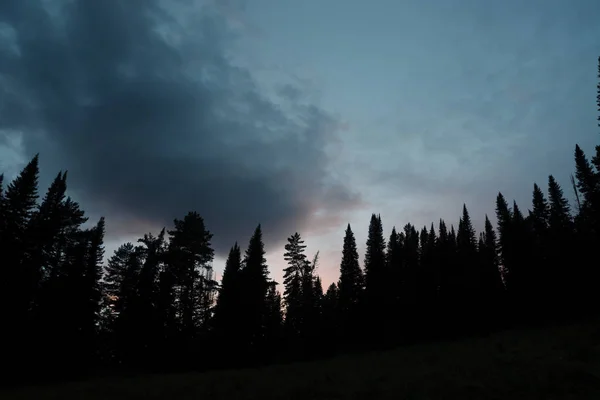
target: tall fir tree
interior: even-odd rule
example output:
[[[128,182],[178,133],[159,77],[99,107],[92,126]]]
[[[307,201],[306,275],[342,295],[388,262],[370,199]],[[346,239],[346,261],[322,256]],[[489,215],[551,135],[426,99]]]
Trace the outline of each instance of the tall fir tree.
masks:
[[[339,300],[340,322],[344,328],[344,331],[350,331],[353,322],[356,321],[358,309],[362,296],[364,284],[364,280],[363,273],[359,264],[359,259],[355,237],[350,225],[348,224],[345,234],[343,245],[342,256],[340,267],[340,275],[339,282],[337,286],[337,293]]]
[[[0,253],[4,259],[2,267],[3,278],[0,283],[0,309],[4,319],[5,333],[12,337],[11,332],[15,335],[14,340],[18,340],[22,335],[21,329],[25,329],[28,322],[29,312],[38,282],[35,280],[38,276],[37,271],[33,270],[30,261],[33,254],[36,250],[36,243],[32,242],[27,234],[31,219],[35,212],[38,196],[39,156],[35,155],[12,182],[8,184],[3,197],[3,230],[0,237]]]
[[[214,318],[213,322],[216,330],[218,340],[223,342],[226,350],[230,350],[237,343],[236,336],[239,330],[240,317],[239,312],[242,306],[243,299],[241,296],[242,282],[240,278],[240,273],[242,264],[241,251],[237,242],[231,248],[228,255],[222,277],[221,285],[215,308]]]
[[[87,232],[86,253],[84,263],[85,268],[81,301],[82,307],[81,336],[82,344],[81,348],[87,363],[94,363],[98,346],[98,326],[100,321],[100,317],[102,294],[101,280],[103,272],[104,244],[105,226],[105,218],[101,217],[95,226]]]
[[[374,316],[378,313],[382,314],[387,310],[384,310],[385,305],[386,283],[387,275],[385,250],[386,246],[381,219],[379,215],[372,214],[371,218],[366,246],[364,263],[365,269],[365,293],[370,315]]]
[[[266,262],[264,244],[262,238],[262,232],[261,225],[258,225],[253,234],[250,240],[244,256],[243,265],[241,272],[241,279],[244,282],[242,292],[244,299],[243,307],[241,311],[242,316],[242,342],[251,353],[258,357],[259,353],[264,345],[265,332],[264,321],[266,313],[266,297],[269,286],[269,272]]]
[[[491,314],[498,313],[502,298],[504,291],[504,286],[500,270],[497,238],[496,233],[487,215],[486,214],[484,229],[480,236],[479,249],[480,258],[482,293],[485,298],[492,306]]]
[[[578,294],[574,286],[577,278],[581,274],[576,270],[581,268],[573,263],[574,227],[569,205],[568,201],[565,197],[562,189],[553,176],[551,174],[548,179],[549,215],[549,229],[548,248],[549,262],[546,270],[549,277],[549,284],[555,291],[560,288],[561,296],[556,293],[548,300],[553,302],[553,306],[563,308],[560,312],[569,312],[562,307],[568,307],[566,303],[572,301]]]
[[[472,298],[477,298],[481,297],[480,285],[481,275],[478,267],[477,244],[475,231],[472,225],[471,219],[465,204],[463,204],[462,216],[459,220],[458,230],[456,235],[457,251],[457,261],[454,271],[453,293],[452,297],[456,304],[456,316],[459,324],[465,329],[470,329],[473,323],[473,319],[468,306]]]
[[[506,279],[507,289],[514,292],[512,279],[509,275],[515,261],[515,255],[513,234],[512,211],[502,193],[498,193],[496,200],[496,215],[498,227],[498,239],[499,257],[503,273]]]
[[[457,255],[459,259],[459,265],[458,278],[460,281],[458,284],[460,295],[468,294],[473,295],[477,288],[477,273],[478,273],[476,256],[477,248],[476,234],[474,229],[467,209],[465,204],[463,204],[462,216],[459,221],[459,225],[457,235]]]
[[[582,149],[576,144],[575,153],[577,187],[579,191],[583,196],[584,200],[584,209],[592,207],[595,199],[595,195],[598,191],[598,186],[600,182],[598,182],[598,174],[594,171],[592,166],[585,155]]]
[[[403,308],[402,312],[406,314],[410,310],[414,310],[418,303],[418,294],[417,290],[418,284],[418,275],[420,262],[419,257],[419,234],[416,229],[412,224],[409,223],[404,226],[404,233],[403,259],[404,263],[403,270],[403,287],[401,288],[402,306]]]
[[[399,235],[393,226],[387,245],[386,258],[387,268],[389,275],[389,291],[390,305],[393,310],[393,314],[399,317],[401,313],[399,313],[401,298],[401,289],[403,285],[403,238]]]

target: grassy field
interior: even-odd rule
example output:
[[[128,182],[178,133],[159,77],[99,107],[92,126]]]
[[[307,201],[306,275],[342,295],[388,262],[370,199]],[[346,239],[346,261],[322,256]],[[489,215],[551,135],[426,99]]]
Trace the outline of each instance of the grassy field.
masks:
[[[462,399],[600,399],[600,323],[586,323],[556,328],[508,331],[489,337],[420,345],[388,351],[341,357],[328,360],[244,370],[222,371],[200,374],[154,375],[117,379],[100,379],[84,382],[22,389],[0,392],[0,400],[21,399],[211,399]]]

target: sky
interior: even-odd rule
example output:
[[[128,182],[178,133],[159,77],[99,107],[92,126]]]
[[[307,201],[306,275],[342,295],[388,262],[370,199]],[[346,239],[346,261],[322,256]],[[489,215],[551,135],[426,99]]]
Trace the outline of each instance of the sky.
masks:
[[[256,225],[261,222],[272,277],[281,283],[284,241],[297,230],[305,239],[309,257],[320,251],[318,271],[326,285],[337,280],[345,226],[350,223],[356,235],[362,262],[370,214],[381,213],[385,234],[410,222],[420,228],[442,218],[456,226],[465,202],[478,231],[487,213],[493,221],[497,191],[527,210],[534,181],[544,188],[551,173],[569,194],[575,142],[589,154],[599,141],[596,108],[597,58],[600,54],[600,3],[596,0],[505,0],[497,3],[480,0],[149,0],[5,0],[0,2],[0,170],[12,178],[33,155],[40,152],[41,184],[44,189],[59,170],[69,170],[69,191],[92,219],[107,217],[107,257],[122,243],[159,230],[193,210],[200,212],[214,237],[215,269],[219,278],[228,249],[237,241],[244,249]]]

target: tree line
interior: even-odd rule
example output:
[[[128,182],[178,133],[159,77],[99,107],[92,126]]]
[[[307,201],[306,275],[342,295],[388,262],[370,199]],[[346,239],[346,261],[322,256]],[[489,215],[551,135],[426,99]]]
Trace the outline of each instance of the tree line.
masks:
[[[484,231],[476,233],[465,204],[456,227],[441,219],[422,229],[408,223],[385,236],[381,215],[371,215],[364,259],[360,261],[352,226],[346,226],[338,281],[324,289],[316,270],[320,254],[308,257],[302,236],[296,232],[287,239],[282,294],[269,274],[260,224],[243,250],[237,242],[231,247],[220,283],[214,279],[212,237],[200,214],[191,211],[157,234],[147,233],[135,243],[123,243],[103,266],[105,218],[86,228],[88,219],[78,203],[67,195],[67,172],[59,172],[41,199],[38,186],[39,158],[37,154],[6,187],[0,174],[0,312],[4,359],[16,377],[54,377],[102,368],[157,370],[202,369],[283,361],[437,338],[486,333],[512,325],[559,322],[597,312],[600,244],[600,145],[590,163],[580,146],[575,147],[575,174],[570,183],[577,202],[570,205],[561,186],[551,174],[543,187],[533,184],[531,205],[524,209],[498,192],[495,206],[496,228],[486,215]],[[600,115],[600,83],[597,101]]]

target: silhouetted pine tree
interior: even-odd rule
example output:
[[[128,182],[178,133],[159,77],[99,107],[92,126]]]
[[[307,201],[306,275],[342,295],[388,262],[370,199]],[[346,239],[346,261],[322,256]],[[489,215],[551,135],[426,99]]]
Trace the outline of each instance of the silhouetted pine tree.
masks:
[[[241,340],[243,344],[256,357],[260,356],[258,352],[264,345],[265,330],[264,323],[264,318],[266,311],[266,297],[269,284],[268,273],[268,268],[266,263],[264,245],[262,239],[262,232],[261,227],[259,224],[250,240],[245,255],[241,272],[241,278],[243,285],[242,294],[244,298],[243,306],[241,310],[242,319]]]
[[[542,301],[539,298],[530,296],[532,292],[538,293],[540,283],[534,266],[535,262],[533,258],[533,237],[531,227],[529,221],[525,219],[516,202],[517,201],[513,201],[512,222],[515,257],[515,263],[513,267],[513,280],[520,279],[518,294],[521,310],[526,311],[528,307],[535,307],[529,311],[535,310],[539,313]]]
[[[514,272],[513,266],[516,261],[515,246],[513,234],[512,211],[509,206],[502,193],[498,193],[496,201],[496,214],[498,226],[498,242],[500,261],[505,278],[507,289],[513,294],[518,290],[517,286],[518,279],[513,282],[513,276],[511,276]]]
[[[84,370],[95,345],[86,343],[94,338],[99,309],[100,293],[99,283],[103,250],[104,220],[91,230],[82,230],[82,225],[88,220],[78,203],[65,196],[66,184],[66,173],[58,176],[50,187],[42,203],[30,221],[29,232],[44,231],[42,235],[30,235],[31,238],[42,239],[37,251],[30,254],[39,254],[38,265],[33,264],[33,269],[42,269],[42,277],[34,308],[36,329],[43,331],[45,338],[54,345],[45,348],[41,357],[46,362],[60,357],[63,361],[63,366],[73,372],[80,372]],[[35,257],[28,260],[33,261]]]
[[[222,345],[224,357],[228,359],[232,358],[239,350],[237,347],[239,343],[237,336],[239,334],[241,318],[240,313],[243,300],[241,293],[243,283],[240,278],[241,265],[242,261],[241,256],[241,250],[236,242],[230,250],[225,266],[220,289],[215,308],[213,324],[215,328],[216,338]]]
[[[194,349],[194,342],[208,327],[208,320],[210,304],[206,303],[206,296],[212,294],[216,286],[210,275],[214,254],[211,244],[212,234],[206,229],[203,218],[197,212],[189,212],[182,220],[174,219],[174,229],[168,232],[170,236],[168,251],[168,257],[169,267],[173,272],[176,279],[175,289],[176,297],[176,314],[179,327],[179,333],[180,339],[178,343],[181,347],[181,356],[189,359],[190,349]]]
[[[480,259],[480,272],[481,286],[480,297],[486,306],[487,312],[482,316],[485,323],[498,326],[500,322],[499,319],[504,317],[502,306],[504,301],[504,286],[499,267],[498,247],[496,233],[487,215],[485,217],[485,229],[480,235],[478,250]]]
[[[598,208],[598,203],[597,205],[599,188],[599,175],[596,173],[586,157],[582,149],[576,144],[575,155],[576,171],[577,187],[579,191],[583,196],[582,211],[585,215],[587,219],[593,220],[594,224],[593,227],[596,228],[597,218],[596,212]]]
[[[359,302],[361,301],[364,284],[363,272],[360,268],[356,242],[349,223],[345,232],[340,269],[340,276],[337,288],[339,311],[339,321],[342,333],[351,338],[357,325],[359,308]]]
[[[88,364],[96,362],[101,356],[97,353],[99,346],[98,338],[102,295],[101,279],[103,274],[104,243],[105,227],[105,220],[102,216],[97,224],[87,232],[87,237],[85,261],[85,268],[81,299],[82,311],[80,330],[81,334],[81,350]]]
[[[404,276],[402,280],[403,284],[401,291],[403,313],[409,321],[413,319],[413,316],[409,316],[411,310],[415,310],[418,304],[418,294],[417,290],[418,284],[419,258],[419,235],[414,226],[409,223],[404,226],[404,238],[403,255],[404,267],[403,265]]]
[[[546,269],[549,279],[550,285],[555,291],[554,296],[548,300],[555,308],[560,307],[562,312],[568,312],[564,307],[568,307],[566,303],[572,302],[573,296],[578,296],[578,290],[573,287],[575,283],[574,280],[578,274],[580,267],[573,263],[574,228],[568,201],[564,196],[562,189],[551,174],[548,179],[549,213],[549,221],[548,256],[549,262]],[[553,312],[560,311],[556,308]]]
[[[28,330],[30,310],[37,286],[39,273],[30,262],[31,256],[35,253],[36,243],[31,241],[27,234],[31,219],[35,212],[38,193],[39,158],[36,154],[12,182],[8,184],[3,197],[3,230],[0,234],[0,253],[3,259],[2,266],[2,278],[0,282],[0,311],[3,321],[3,334],[8,335],[3,342],[8,343],[19,344],[24,335]],[[12,345],[8,347],[9,352],[19,346]],[[9,363],[12,363],[12,355],[8,354]]]
[[[324,295],[321,278],[317,275],[314,280],[314,284],[313,286],[315,306],[317,321],[317,330],[319,327],[322,323],[323,309],[323,301]]]
[[[388,241],[386,255],[387,269],[389,273],[388,289],[392,316],[398,324],[400,317],[401,291],[403,284],[403,237],[399,235],[394,226],[393,228]]]
[[[386,294],[388,293],[386,284],[388,277],[386,266],[386,260],[385,251],[386,245],[383,233],[383,229],[380,216],[372,213],[366,245],[364,264],[365,270],[365,298],[368,315],[373,323],[380,322],[384,317],[387,310]]]
[[[307,260],[304,251],[306,247],[298,232],[288,238],[288,242],[285,247],[284,259],[288,262],[288,267],[284,268],[284,302],[286,309],[285,325],[286,331],[286,336],[291,340],[300,336],[303,325],[303,277],[305,272]]]
[[[436,328],[434,323],[436,320],[438,311],[436,306],[438,291],[438,283],[437,248],[437,238],[432,224],[430,231],[424,226],[420,234],[420,252],[419,256],[420,262],[417,278],[417,292],[418,302],[415,310],[417,318],[415,323],[418,328],[418,333],[419,337],[424,337],[433,333]]]
[[[597,248],[600,244],[600,170],[595,171],[580,148],[576,145],[575,156],[576,167],[577,189],[582,195],[583,201],[580,205],[579,212],[575,219],[576,234],[573,264],[578,265],[580,270],[580,276],[574,284],[579,284],[582,304],[582,309],[590,309],[587,305],[596,303],[595,284],[600,277],[600,272],[597,268]]]
[[[437,299],[438,282],[437,253],[437,237],[432,223],[428,232],[425,226],[421,233],[421,274],[422,276],[421,287],[422,292],[421,297],[431,313],[431,308]]]
[[[532,202],[533,208],[528,217],[532,231],[532,252],[531,275],[535,278],[534,286],[530,287],[531,295],[537,297],[544,298],[552,294],[553,290],[552,283],[548,280],[549,276],[545,268],[548,262],[548,235],[549,213],[549,207],[543,193],[537,184],[534,183],[533,198]]]
[[[451,269],[450,266],[453,261],[453,250],[450,241],[448,230],[444,220],[440,218],[438,231],[439,233],[437,251],[439,275],[439,280],[438,295],[442,304],[445,304],[449,296],[449,290],[451,278],[450,273]]]
[[[470,317],[469,304],[472,298],[478,298],[480,295],[480,270],[478,267],[477,246],[476,235],[466,205],[463,204],[462,216],[459,221],[457,236],[457,262],[455,271],[454,298],[457,303],[457,316],[461,319],[465,329],[469,329],[468,325],[473,323],[473,318]]]

